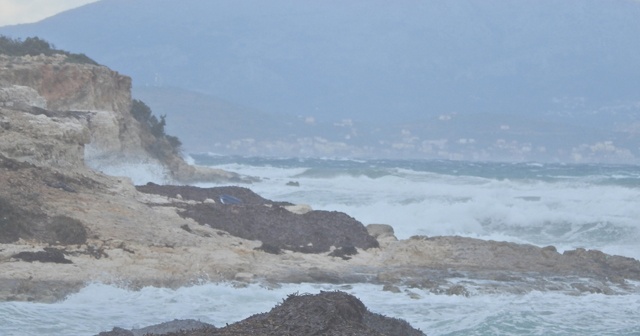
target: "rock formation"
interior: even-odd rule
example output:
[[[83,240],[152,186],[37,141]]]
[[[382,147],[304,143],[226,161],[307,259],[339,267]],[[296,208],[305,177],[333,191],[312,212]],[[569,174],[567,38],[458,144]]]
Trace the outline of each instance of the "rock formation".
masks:
[[[358,298],[342,292],[322,292],[316,295],[306,294],[301,295],[295,294],[289,295],[282,303],[266,313],[258,314],[221,328],[210,325],[200,326],[194,329],[192,321],[177,321],[132,331],[116,328],[112,332],[102,332],[97,336],[133,336],[145,334],[151,336],[161,335],[168,336],[206,336],[245,335],[268,336],[299,335],[330,335],[339,336],[343,335],[356,336],[424,336],[423,332],[412,327],[404,321],[370,312]]]
[[[267,286],[302,282],[347,283],[367,282],[379,284],[381,289],[417,298],[417,289],[449,295],[472,295],[479,292],[526,292],[534,290],[612,294],[639,291],[633,281],[640,281],[640,261],[582,249],[558,253],[553,246],[541,247],[458,237],[415,237],[405,240],[395,240],[392,228],[384,225],[365,226],[346,214],[314,211],[308,207],[267,200],[245,188],[230,187],[204,188],[150,185],[135,187],[128,178],[107,176],[84,164],[89,159],[154,160],[144,148],[149,136],[128,112],[130,80],[104,67],[66,64],[63,57],[0,57],[0,254],[0,300],[55,301],[78,289],[86,282],[127,283],[133,289],[148,285],[176,287],[202,281],[260,282]],[[174,155],[162,163],[172,171],[174,178],[184,182],[203,179],[227,182],[242,179],[236,174],[191,167]],[[360,304],[351,298],[338,296],[338,304],[322,308],[366,322],[368,318]],[[270,316],[257,316],[246,320],[254,328],[267,328],[264,334],[270,334]],[[286,320],[285,308],[275,308],[273,312],[288,329],[297,326],[295,318]],[[330,327],[326,320],[319,319],[302,328]],[[306,298],[290,298],[286,302],[303,308]],[[335,320],[346,330],[352,327],[353,320]],[[228,328],[241,330],[247,325]],[[465,278],[462,284],[455,279]]]
[[[170,178],[183,183],[206,180],[224,181],[241,179],[237,174],[201,167],[190,166],[176,153],[164,153],[160,159],[148,150],[157,138],[145,130],[131,114],[131,79],[105,67],[89,64],[70,63],[66,61],[68,56],[59,54],[51,56],[12,56],[0,55],[0,106],[6,109],[0,117],[4,130],[9,131],[6,127],[13,127],[13,132],[3,132],[1,152],[28,162],[67,168],[81,166],[80,162],[85,162],[95,169],[115,163],[148,163],[164,166]],[[39,146],[30,146],[30,142],[36,142]],[[51,144],[52,138],[60,142]]]
[[[279,203],[266,200],[248,189],[235,187],[203,188],[184,186],[161,186],[150,183],[145,186],[136,187],[139,191],[171,197],[181,195],[182,199],[202,202],[207,199],[222,200],[226,197],[232,196],[238,203],[231,205],[220,202],[179,205],[181,217],[192,219],[201,225],[206,225],[211,228],[223,230],[234,236],[259,241],[274,248],[306,253],[316,253],[329,252],[332,247],[341,249],[357,247],[363,249],[378,247],[378,243],[374,237],[370,236],[365,227],[359,222],[343,213],[323,211],[310,211],[303,214],[296,214],[284,208],[290,203]]]

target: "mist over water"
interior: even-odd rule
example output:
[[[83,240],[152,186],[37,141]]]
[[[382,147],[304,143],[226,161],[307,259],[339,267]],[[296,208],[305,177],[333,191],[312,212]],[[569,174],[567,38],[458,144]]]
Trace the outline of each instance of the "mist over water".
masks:
[[[640,259],[640,215],[640,168],[635,166],[516,164],[439,161],[338,160],[326,159],[273,159],[194,155],[194,162],[261,178],[260,182],[245,186],[268,199],[308,204],[315,209],[342,211],[366,224],[383,223],[393,225],[397,238],[404,239],[414,235],[457,235],[546,246],[553,245],[560,251],[582,247]],[[288,284],[269,289],[256,285],[238,289],[230,284],[203,283],[176,289],[146,287],[138,291],[101,284],[91,284],[63,301],[52,304],[17,302],[0,302],[0,335],[94,335],[117,326],[128,329],[142,327],[175,319],[193,318],[220,326],[269,310],[291,293],[316,293],[322,290],[342,290],[355,295],[373,312],[404,319],[429,335],[626,335],[640,334],[640,293],[634,292],[622,295],[587,294],[575,296],[557,292],[531,292],[524,294],[481,294],[469,286],[470,297],[438,295],[414,288],[401,288],[401,293],[384,292],[380,285],[358,284],[346,286],[323,284]],[[103,169],[130,177],[138,184],[162,180],[164,172],[142,165],[122,165]],[[631,287],[638,288],[640,283],[628,281]],[[298,182],[299,186],[289,186],[287,182]],[[409,291],[420,298],[409,298]]]

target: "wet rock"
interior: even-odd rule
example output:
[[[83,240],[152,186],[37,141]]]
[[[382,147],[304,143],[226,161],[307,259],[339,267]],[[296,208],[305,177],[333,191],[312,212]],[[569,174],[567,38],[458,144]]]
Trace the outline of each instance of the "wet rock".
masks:
[[[121,328],[118,327],[114,327],[111,331],[107,332],[102,332],[97,335],[98,336],[134,336],[136,335],[132,332],[128,330]]]
[[[423,298],[420,295],[412,291],[408,290],[406,290],[406,295],[407,293],[408,297],[415,300]]]
[[[164,335],[169,333],[173,333],[177,332],[182,331],[186,332],[199,329],[205,329],[214,330],[216,329],[214,325],[191,319],[179,320],[177,319],[175,320],[139,329],[133,329],[132,332],[134,336],[152,335]]]
[[[467,297],[470,295],[466,288],[464,286],[460,285],[454,285],[446,290],[446,294],[449,295],[463,296]]]
[[[393,336],[398,335],[419,336],[424,335],[420,330],[416,330],[404,321],[369,312],[362,302],[354,296],[339,291],[335,292],[322,292],[318,294],[289,295],[282,303],[266,313],[254,315],[246,319],[218,329],[205,328],[188,332],[166,334],[167,336],[180,335],[192,336],[209,335],[213,336],[244,335],[278,336],[283,335],[339,335],[362,336],[380,336],[384,335]]]
[[[258,240],[267,246],[305,253],[317,253],[328,252],[333,245],[338,249],[341,257],[352,255],[356,248],[366,249],[379,246],[377,241],[369,235],[362,223],[343,213],[324,211],[310,211],[300,215],[283,208],[291,203],[275,202],[265,199],[246,188],[232,187],[203,188],[184,186],[162,186],[150,183],[144,186],[135,187],[141,192],[157,194],[174,198],[178,194],[182,195],[183,199],[201,202],[208,198],[220,199],[232,197],[241,201],[241,203],[225,204],[187,204],[183,203],[175,204],[183,209],[179,214],[184,218],[190,218],[202,225],[206,224],[213,228],[223,230],[234,236],[251,240]]]
[[[383,291],[387,291],[393,293],[401,293],[401,291],[399,287],[389,284],[385,284],[383,287]]]
[[[369,327],[387,336],[424,336],[425,334],[421,331],[414,328],[407,322],[403,320],[369,312],[364,315],[363,323]]]

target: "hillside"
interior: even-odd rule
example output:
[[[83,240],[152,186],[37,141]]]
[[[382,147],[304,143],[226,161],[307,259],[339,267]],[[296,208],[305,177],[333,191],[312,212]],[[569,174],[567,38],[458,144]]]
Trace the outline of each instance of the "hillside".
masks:
[[[349,120],[361,126],[346,140],[345,133],[312,129],[304,133],[336,144],[328,153],[309,145],[306,152],[316,156],[329,155],[343,147],[352,155],[509,160],[590,161],[638,162],[638,87],[640,83],[640,60],[635,56],[640,47],[640,3],[630,0],[544,1],[483,1],[477,0],[384,2],[359,0],[346,3],[334,1],[313,2],[211,1],[103,0],[33,24],[0,28],[0,32],[18,37],[41,36],[66,49],[84,51],[100,62],[134,77],[134,88],[169,87],[208,95],[260,113],[240,114],[247,129],[233,128],[219,137],[228,141],[221,148],[209,147],[205,150],[221,150],[243,139],[235,136],[249,132],[270,142],[283,141],[277,137],[289,131],[281,119],[310,118],[331,129],[333,124]],[[197,131],[203,137],[196,141],[185,141],[186,147],[201,149],[204,143],[218,143],[196,128],[176,129],[179,138]],[[427,125],[420,130],[411,130],[414,144],[402,140],[407,125]],[[446,140],[448,146],[432,153],[421,144]],[[253,132],[252,120],[265,121],[269,127]],[[476,140],[473,148],[457,145],[462,138]],[[249,146],[238,149],[249,153],[262,147]],[[463,125],[472,118],[479,131]],[[432,129],[446,129],[445,135],[433,134]],[[220,121],[229,124],[238,122],[228,113],[229,119]],[[503,142],[512,144],[513,149],[499,149]],[[364,151],[362,143],[374,148],[371,153]],[[591,148],[612,148],[603,154]],[[200,119],[194,117],[188,124],[196,125]],[[444,128],[440,119],[452,120]],[[396,152],[397,146],[408,150]]]

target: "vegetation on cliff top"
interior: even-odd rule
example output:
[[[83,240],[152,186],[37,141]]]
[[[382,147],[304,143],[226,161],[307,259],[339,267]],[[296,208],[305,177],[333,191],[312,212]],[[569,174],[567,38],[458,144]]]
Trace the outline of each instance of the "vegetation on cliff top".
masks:
[[[166,115],[161,115],[159,118],[154,115],[149,107],[143,102],[139,100],[133,100],[132,104],[131,113],[135,119],[139,121],[144,129],[151,133],[155,139],[152,143],[148,144],[146,149],[153,155],[162,160],[168,157],[171,153],[180,155],[182,143],[177,137],[166,134],[164,128],[166,125]],[[99,64],[84,54],[76,54],[57,49],[53,45],[46,41],[37,37],[29,37],[24,40],[18,39],[14,39],[0,34],[0,54],[12,56],[35,56],[42,55],[49,56],[60,54],[67,56],[65,62],[98,65]]]
[[[180,154],[182,143],[177,137],[166,134],[164,128],[166,125],[166,115],[161,115],[159,119],[154,115],[150,107],[140,100],[133,99],[132,104],[131,113],[133,117],[141,123],[142,127],[148,130],[155,138],[155,142],[149,145],[148,151],[160,159],[163,159],[169,151],[175,154]]]
[[[72,63],[99,65],[99,64],[84,54],[71,53],[67,51],[56,49],[55,46],[44,40],[37,37],[28,37],[23,41],[20,39],[13,39],[3,35],[0,35],[0,54],[3,54],[11,56],[37,56],[41,54],[47,56],[51,56],[57,54],[62,54],[67,56],[65,62]]]

